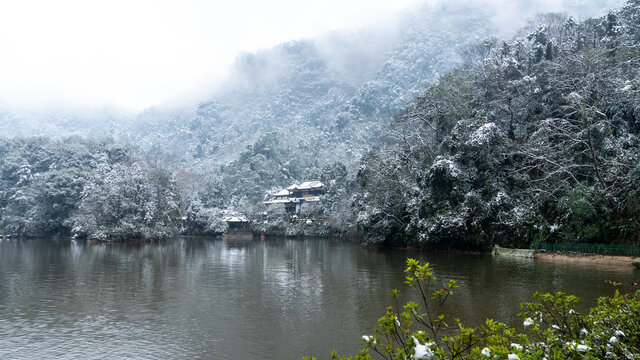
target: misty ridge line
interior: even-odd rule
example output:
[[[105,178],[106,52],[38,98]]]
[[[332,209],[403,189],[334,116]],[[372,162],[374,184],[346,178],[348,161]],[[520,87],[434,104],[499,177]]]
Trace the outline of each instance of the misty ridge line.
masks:
[[[371,142],[385,141],[382,137],[384,125],[431,85],[439,76],[460,63],[464,47],[506,32],[509,39],[541,10],[571,10],[579,16],[593,12],[600,12],[613,1],[591,1],[589,7],[578,1],[547,2],[467,0],[453,3],[445,1],[429,2],[396,16],[388,22],[374,25],[355,31],[337,30],[317,38],[291,41],[256,52],[239,54],[226,79],[208,89],[207,94],[150,107],[138,113],[124,111],[116,107],[64,108],[15,111],[0,108],[0,132],[6,136],[24,136],[39,135],[57,138],[74,135],[100,138],[105,136],[137,146],[143,152],[161,150],[186,163],[189,171],[201,173],[236,160],[246,146],[256,141],[259,135],[292,127],[297,131],[288,135],[293,143],[299,140],[316,147],[322,142],[322,134],[336,134],[347,130],[340,124],[364,122],[366,135],[355,135],[343,140],[339,153],[343,156],[335,160],[332,153],[319,153],[319,161],[338,160],[352,162],[363,154]]]
[[[475,7],[479,9],[485,9],[496,30],[494,36],[501,38],[510,38],[519,29],[526,25],[526,19],[532,19],[537,13],[550,12],[566,12],[578,20],[602,13],[603,9],[617,8],[625,1],[591,1],[587,2],[574,0],[552,1],[512,1],[466,0],[457,2],[460,8]],[[334,43],[329,39],[357,37],[359,32],[364,33],[365,41],[350,41],[348,47],[352,49],[360,43],[360,49],[352,52],[362,54],[354,58],[375,63],[384,55],[402,23],[410,17],[412,12],[421,11],[436,12],[449,5],[449,1],[428,1],[395,15],[384,24],[372,24],[362,29],[354,31],[333,31],[334,35],[329,34],[313,39],[292,40],[288,42],[312,41],[328,65],[337,69],[343,67],[345,58],[350,56],[339,49],[341,39]],[[91,117],[85,113],[100,111],[101,108],[121,114],[117,117],[127,117],[128,121],[146,110],[135,111],[127,110],[117,105],[87,106],[74,105],[70,102],[49,104],[45,103],[17,106],[0,99],[0,108],[21,117],[46,117],[50,112],[61,113],[80,113],[74,116]],[[192,107],[221,92],[227,87],[235,84],[237,74],[234,70],[242,59],[250,55],[258,56],[267,53],[269,48],[250,53],[239,53],[226,78],[200,86],[191,92],[183,95],[176,94],[173,99],[151,106],[163,108],[177,108]],[[352,73],[337,70],[346,77]],[[267,73],[278,70],[271,67],[266,69]],[[276,78],[275,74],[263,76],[265,78]]]

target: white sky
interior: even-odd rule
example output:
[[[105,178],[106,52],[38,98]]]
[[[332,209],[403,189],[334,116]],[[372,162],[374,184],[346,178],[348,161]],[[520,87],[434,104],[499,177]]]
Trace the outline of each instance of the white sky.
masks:
[[[221,77],[240,51],[251,51],[272,46],[285,41],[318,35],[334,29],[357,28],[369,23],[384,21],[392,14],[424,0],[228,0],[224,1],[184,0],[0,0],[0,106],[73,105],[89,106],[100,105],[115,105],[137,110],[163,102]]]

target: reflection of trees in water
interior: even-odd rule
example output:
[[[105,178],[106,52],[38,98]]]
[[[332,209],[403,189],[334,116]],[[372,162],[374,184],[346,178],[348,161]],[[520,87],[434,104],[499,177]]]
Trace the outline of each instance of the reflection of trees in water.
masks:
[[[151,341],[145,351],[174,354],[246,357],[247,353],[280,354],[284,358],[294,358],[304,353],[320,353],[325,345],[346,354],[355,352],[361,335],[369,333],[391,299],[387,294],[394,288],[401,289],[404,301],[414,294],[403,282],[407,256],[431,263],[439,280],[457,279],[459,287],[444,308],[448,318],[459,317],[468,325],[476,325],[488,316],[518,326],[514,319],[519,303],[530,300],[533,292],[562,290],[586,299],[611,294],[611,288],[603,280],[628,283],[633,274],[554,263],[542,263],[479,255],[432,253],[393,249],[364,249],[359,246],[329,239],[296,239],[270,238],[233,244],[219,238],[183,237],[151,244],[91,244],[66,240],[26,240],[0,243],[0,318],[9,319],[13,329],[58,340],[57,346],[67,346],[61,336],[75,337],[89,333],[96,336],[79,345],[76,351],[90,351],[89,345],[115,351],[117,344],[131,354],[143,356],[134,341]],[[250,348],[238,345],[249,333],[255,341]],[[44,347],[33,351],[43,354]]]

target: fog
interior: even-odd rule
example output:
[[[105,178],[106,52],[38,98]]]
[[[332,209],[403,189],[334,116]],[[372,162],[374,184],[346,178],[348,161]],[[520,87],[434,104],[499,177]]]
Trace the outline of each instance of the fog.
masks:
[[[80,107],[117,107],[129,111],[137,112],[154,105],[196,103],[207,98],[222,84],[230,85],[229,73],[238,75],[239,63],[251,58],[251,53],[264,51],[280,43],[298,39],[315,39],[316,50],[329,67],[344,75],[346,83],[355,84],[362,81],[382,61],[384,53],[392,47],[399,24],[418,6],[437,7],[448,2],[431,0],[327,1],[313,3],[285,0],[266,2],[239,1],[228,3],[200,1],[113,1],[93,2],[66,0],[56,2],[29,0],[18,2],[3,2],[0,6],[0,106],[4,109],[38,109]],[[578,18],[600,14],[609,8],[621,6],[622,0],[545,0],[541,1],[467,0],[487,8],[498,32],[497,36],[508,37],[538,12],[566,12]],[[276,78],[281,62],[276,58],[259,74],[263,79]]]
[[[332,0],[313,3],[290,0],[263,2],[244,0],[231,2],[189,1],[83,1],[65,0],[53,2],[42,0],[28,0],[17,2],[3,2],[0,6],[0,48],[3,54],[0,58],[0,98],[4,104],[33,105],[69,104],[98,105],[107,103],[140,110],[215,81],[224,74],[240,51],[250,52],[302,37],[313,37],[334,29],[359,27],[374,21],[384,21],[385,15],[401,10],[417,0],[342,1]]]

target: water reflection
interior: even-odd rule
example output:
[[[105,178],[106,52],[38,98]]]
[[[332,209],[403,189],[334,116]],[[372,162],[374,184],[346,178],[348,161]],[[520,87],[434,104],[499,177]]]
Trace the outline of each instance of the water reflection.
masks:
[[[604,280],[626,283],[640,274],[630,269],[592,268],[554,263],[538,263],[528,259],[495,259],[490,256],[418,253],[405,250],[367,250],[355,245],[327,239],[300,240],[284,239],[256,239],[178,238],[156,244],[90,244],[63,239],[8,241],[0,242],[0,359],[59,358],[193,358],[294,359],[310,353],[325,358],[333,348],[343,353],[355,353],[360,336],[369,333],[389,302],[388,291],[396,287],[406,294],[411,293],[404,283],[403,271],[407,256],[431,262],[440,280],[456,279],[461,286],[446,310],[472,326],[489,316],[514,324],[519,302],[528,301],[534,291],[567,291],[585,299],[592,306],[597,296],[612,294],[613,289]]]
[[[253,242],[254,237],[252,232],[247,229],[233,229],[223,235],[223,239],[227,241],[228,244],[247,244]]]

